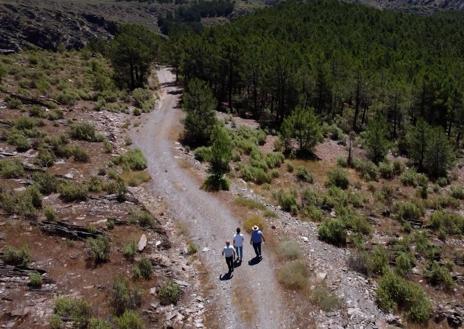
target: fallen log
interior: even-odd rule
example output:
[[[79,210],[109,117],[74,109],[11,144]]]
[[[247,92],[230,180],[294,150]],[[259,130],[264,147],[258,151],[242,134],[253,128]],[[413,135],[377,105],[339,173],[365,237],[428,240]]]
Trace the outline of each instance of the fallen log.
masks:
[[[77,225],[69,224],[64,222],[58,221],[43,221],[38,224],[42,231],[48,234],[55,235],[63,237],[74,240],[84,240],[90,238],[96,238],[104,234],[102,231],[93,229],[91,230]]]

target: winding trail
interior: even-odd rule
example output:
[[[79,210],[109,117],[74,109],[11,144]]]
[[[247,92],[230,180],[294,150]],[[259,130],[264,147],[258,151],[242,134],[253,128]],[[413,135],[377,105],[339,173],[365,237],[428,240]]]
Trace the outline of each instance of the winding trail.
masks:
[[[208,193],[200,189],[199,185],[179,164],[175,156],[175,140],[172,133],[178,126],[183,114],[177,107],[181,90],[173,84],[175,78],[168,68],[160,68],[158,72],[158,78],[161,84],[161,98],[157,109],[149,114],[139,128],[131,132],[133,143],[142,150],[147,159],[148,169],[152,177],[151,188],[155,195],[160,196],[166,201],[174,218],[188,227],[191,238],[199,246],[200,256],[208,272],[214,289],[209,299],[215,307],[218,319],[216,319],[219,328],[263,328],[267,329],[278,328],[291,328],[293,314],[286,309],[278,282],[276,280],[272,261],[268,256],[265,244],[263,251],[264,259],[258,265],[250,266],[247,261],[252,258],[253,252],[248,242],[250,237],[245,235],[244,258],[243,264],[234,270],[231,280],[220,280],[220,275],[226,272],[226,265],[221,253],[225,240],[231,240],[235,229],[240,223],[214,194]]]

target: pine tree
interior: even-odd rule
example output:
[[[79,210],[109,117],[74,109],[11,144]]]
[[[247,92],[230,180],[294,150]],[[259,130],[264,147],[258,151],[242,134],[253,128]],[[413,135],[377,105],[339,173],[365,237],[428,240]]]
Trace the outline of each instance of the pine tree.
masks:
[[[364,134],[364,145],[367,151],[369,157],[374,163],[378,163],[383,161],[390,147],[390,143],[387,137],[388,133],[387,124],[383,116],[378,112],[375,117],[371,120]]]
[[[451,166],[454,160],[454,153],[445,133],[441,127],[435,127],[430,129],[427,138],[427,143],[425,151],[424,162],[424,168],[428,175],[433,178],[444,177],[447,175],[447,171]]]
[[[229,186],[228,182],[224,176],[229,170],[229,163],[232,157],[232,149],[233,147],[231,138],[225,127],[221,125],[216,125],[213,130],[212,137],[211,156],[209,161],[210,165],[209,171],[210,175],[207,179],[204,184],[205,189],[210,190],[228,190]]]
[[[197,79],[194,79],[189,82],[184,95],[183,106],[187,114],[184,124],[185,130],[184,139],[187,144],[195,146],[205,145],[209,145],[211,141],[211,135],[213,128],[216,124],[215,109],[217,105],[211,90],[205,82]]]

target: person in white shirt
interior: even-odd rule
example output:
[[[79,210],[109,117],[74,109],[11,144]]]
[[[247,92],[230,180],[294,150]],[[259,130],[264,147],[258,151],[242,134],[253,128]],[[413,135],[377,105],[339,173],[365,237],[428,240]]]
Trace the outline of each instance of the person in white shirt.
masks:
[[[226,241],[226,245],[223,250],[222,253],[223,256],[225,256],[225,258],[228,268],[228,273],[229,273],[233,272],[234,266],[234,259],[236,254],[233,246],[231,246],[229,241]]]
[[[234,236],[233,241],[233,245],[237,253],[237,258],[240,263],[242,262],[243,258],[243,247],[244,237],[242,233],[241,235],[241,229],[239,228],[236,229],[236,233]]]

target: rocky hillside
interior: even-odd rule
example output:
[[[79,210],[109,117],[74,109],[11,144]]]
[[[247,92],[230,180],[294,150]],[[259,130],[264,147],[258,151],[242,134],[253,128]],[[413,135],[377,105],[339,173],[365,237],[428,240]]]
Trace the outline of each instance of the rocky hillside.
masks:
[[[464,1],[460,0],[373,0],[369,0],[365,1],[361,0],[360,2],[375,6],[380,8],[401,10],[403,11],[420,14],[428,14],[433,13],[438,11],[449,10],[464,10]]]

